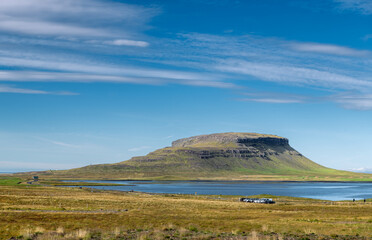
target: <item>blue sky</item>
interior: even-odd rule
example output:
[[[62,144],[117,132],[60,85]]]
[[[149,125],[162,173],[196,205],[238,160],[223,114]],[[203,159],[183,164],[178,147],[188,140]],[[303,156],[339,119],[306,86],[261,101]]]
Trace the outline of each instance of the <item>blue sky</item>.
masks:
[[[275,134],[289,138],[291,145],[312,160],[330,168],[372,170],[372,149],[370,145],[372,133],[372,2],[365,0],[341,0],[307,1],[283,0],[241,1],[223,0],[219,1],[179,0],[166,1],[76,0],[1,0],[0,5],[0,172],[70,168],[92,164],[118,162],[170,145],[173,140],[194,135],[222,132],[254,132]]]

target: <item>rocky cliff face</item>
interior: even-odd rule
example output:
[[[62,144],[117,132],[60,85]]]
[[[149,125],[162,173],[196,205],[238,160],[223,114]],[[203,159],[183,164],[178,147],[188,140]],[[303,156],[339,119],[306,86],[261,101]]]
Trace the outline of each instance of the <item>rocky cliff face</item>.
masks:
[[[194,149],[181,149],[175,151],[181,154],[189,154],[197,157],[201,159],[220,158],[240,158],[244,159],[255,158],[261,158],[266,160],[270,160],[269,156],[277,156],[281,153],[270,149],[260,149],[256,147],[249,147],[245,148],[223,149],[208,149],[204,150]],[[301,154],[295,151],[288,151],[288,155],[296,155],[301,156]]]
[[[288,139],[281,137],[273,135],[262,134],[252,133],[221,133],[219,134],[202,135],[186,138],[180,139],[172,143],[172,147],[181,147],[204,146],[213,146],[213,144],[217,146],[227,144],[233,144],[243,146],[251,146],[257,144],[278,145],[276,146],[283,145],[288,145]]]
[[[258,137],[260,138],[253,138],[255,139],[249,138],[239,138],[237,139],[237,143],[245,146],[255,146],[259,145],[276,146],[289,147],[289,143],[288,139],[284,138],[263,137],[262,137]]]

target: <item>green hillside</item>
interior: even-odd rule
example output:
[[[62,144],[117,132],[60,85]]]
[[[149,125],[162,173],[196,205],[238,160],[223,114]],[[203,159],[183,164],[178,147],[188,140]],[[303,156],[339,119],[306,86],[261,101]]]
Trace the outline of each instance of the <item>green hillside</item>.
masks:
[[[194,180],[205,180],[209,179],[220,180],[276,180],[349,181],[372,181],[372,174],[362,174],[336,170],[324,167],[306,158],[290,146],[287,139],[280,136],[251,133],[223,133],[219,134],[203,135],[178,140],[172,143],[172,146],[160,149],[141,157],[135,157],[129,160],[113,164],[92,165],[76,169],[38,173],[46,177],[63,178],[125,179]]]

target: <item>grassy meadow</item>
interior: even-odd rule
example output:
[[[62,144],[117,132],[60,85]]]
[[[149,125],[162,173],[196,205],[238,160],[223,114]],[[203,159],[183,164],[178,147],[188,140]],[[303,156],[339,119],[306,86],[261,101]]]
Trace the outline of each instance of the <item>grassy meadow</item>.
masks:
[[[205,196],[166,194],[149,194],[134,192],[121,192],[93,190],[88,188],[71,188],[50,186],[17,184],[21,179],[9,178],[1,178],[0,183],[0,239],[181,239],[372,239],[372,198],[365,203],[344,201],[338,202],[286,197],[273,197],[278,203],[271,205],[238,202],[239,196]]]
[[[372,182],[372,174],[357,173],[328,169],[316,171],[296,171],[292,170],[288,171],[252,171],[245,169],[241,169],[237,168],[233,174],[229,171],[203,172],[184,172],[180,173],[168,171],[170,172],[136,172],[124,173],[119,170],[102,171],[97,168],[88,172],[76,170],[74,173],[62,170],[51,173],[47,172],[21,173],[13,174],[15,176],[23,178],[27,178],[33,174],[41,176],[48,182],[55,180],[138,180],[211,180],[222,181],[226,180],[241,181],[323,181],[366,182]],[[67,184],[57,181],[54,185],[62,186]],[[90,183],[86,183],[85,186],[92,184]]]
[[[128,186],[128,184],[123,184],[107,183],[103,183],[85,182],[65,182],[57,180],[44,180],[36,182],[38,185],[42,185],[61,186],[124,186],[124,185]]]

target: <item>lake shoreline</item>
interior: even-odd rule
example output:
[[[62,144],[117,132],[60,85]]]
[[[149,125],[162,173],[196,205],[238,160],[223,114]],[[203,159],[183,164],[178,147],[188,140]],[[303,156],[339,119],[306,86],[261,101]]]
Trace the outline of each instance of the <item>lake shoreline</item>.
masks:
[[[296,197],[335,201],[353,200],[354,199],[359,200],[367,198],[372,198],[372,184],[363,182],[319,182],[277,181],[273,182],[263,181],[133,181],[111,180],[64,180],[64,183],[72,185],[77,182],[98,183],[116,183],[127,184],[124,186],[99,186],[79,185],[83,187],[89,187],[93,189],[121,191],[130,191],[162,194],[219,195],[249,196],[265,194],[267,195]]]
[[[333,181],[335,180],[329,181],[323,181],[325,180],[317,181],[308,181],[286,180],[157,180],[125,179],[59,179],[55,179],[58,181],[125,181],[132,182],[136,181],[145,182],[253,182],[272,183],[276,182],[281,183],[368,183],[372,183],[372,179],[371,181]]]

